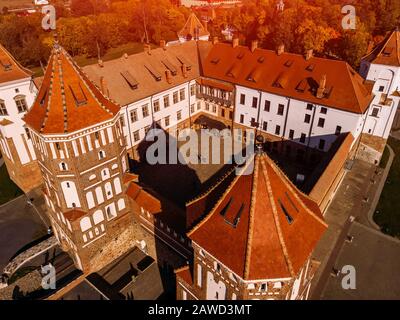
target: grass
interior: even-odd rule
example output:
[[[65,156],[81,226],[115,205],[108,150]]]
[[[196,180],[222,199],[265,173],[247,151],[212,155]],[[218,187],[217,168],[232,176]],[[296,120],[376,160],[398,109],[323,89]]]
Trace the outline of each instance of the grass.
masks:
[[[374,220],[381,228],[382,232],[395,237],[400,238],[400,199],[399,195],[400,187],[400,141],[390,137],[388,143],[392,148],[395,154],[395,157],[382,193],[374,215]]]
[[[10,179],[5,165],[4,165],[0,167],[0,205],[5,203],[15,198],[23,193]]]

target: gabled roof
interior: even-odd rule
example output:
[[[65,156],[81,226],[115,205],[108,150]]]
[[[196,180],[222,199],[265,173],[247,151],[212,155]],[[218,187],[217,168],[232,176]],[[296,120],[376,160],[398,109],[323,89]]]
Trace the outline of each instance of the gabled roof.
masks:
[[[119,111],[120,107],[115,103],[104,96],[100,91],[87,77],[74,62],[65,50],[56,44],[52,51],[39,93],[32,107],[26,115],[24,119],[27,125],[38,132],[45,134],[54,134],[71,133],[113,118]]]
[[[364,57],[362,59],[371,63],[378,64],[394,66],[400,66],[400,31],[396,29],[387,35],[385,39],[380,43],[368,54]]]
[[[211,42],[205,41],[189,41],[181,44],[167,46],[165,49],[161,48],[153,49],[149,52],[143,52],[108,61],[104,61],[102,65],[96,64],[83,67],[84,72],[92,79],[100,88],[102,78],[109,93],[109,97],[122,106],[128,105],[132,103],[167,90],[171,89],[182,84],[200,77],[200,65],[199,61],[201,57],[205,57],[212,46]],[[167,68],[163,61],[168,60],[177,70],[177,75],[171,75],[171,81],[167,82],[166,73]],[[138,83],[136,88],[131,87],[122,73],[128,71]],[[146,66],[150,66],[161,76],[161,80],[157,81]],[[179,58],[185,57],[186,71],[186,78],[183,74],[183,63]]]
[[[0,44],[0,83],[4,83],[17,80],[28,78],[32,77],[32,72],[28,70],[21,66],[7,50]]]
[[[206,29],[201,22],[194,13],[191,13],[187,21],[182,30],[177,33],[180,38],[184,38],[190,40],[205,36],[209,36],[210,34]]]
[[[246,280],[254,280],[292,277],[296,276],[307,260],[327,227],[316,203],[297,189],[265,153],[255,155],[255,164],[253,173],[249,175],[238,175],[212,210],[188,235],[192,240],[239,276]]]
[[[360,114],[366,111],[373,97],[363,83],[362,77],[345,62],[336,60],[314,57],[307,60],[303,55],[287,53],[278,54],[274,51],[262,49],[257,49],[252,52],[248,47],[242,46],[233,47],[230,43],[217,43],[213,47],[207,57],[202,63],[204,76],[236,84],[242,86],[275,94],[351,112]],[[321,97],[317,95],[321,80],[326,76],[326,85]]]

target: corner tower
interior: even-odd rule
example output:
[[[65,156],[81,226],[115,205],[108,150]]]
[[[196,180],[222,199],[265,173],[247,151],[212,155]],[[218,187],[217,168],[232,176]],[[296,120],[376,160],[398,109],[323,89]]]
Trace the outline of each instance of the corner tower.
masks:
[[[250,175],[238,175],[233,181],[211,211],[188,235],[191,240],[194,251],[193,263],[176,271],[177,279],[177,299],[237,300],[258,299],[272,300],[279,299],[307,299],[313,277],[319,263],[311,259],[311,255],[316,245],[327,228],[317,204],[298,190],[267,155],[262,153],[255,156],[254,172]]]
[[[51,54],[42,85],[33,106],[24,119],[29,130],[37,156],[44,183],[43,190],[48,207],[48,215],[55,233],[63,249],[68,252],[74,260],[77,267],[85,271],[95,271],[128,249],[126,246],[134,245],[134,235],[131,229],[132,219],[124,185],[128,168],[125,146],[119,116],[120,107],[103,95],[79,68],[65,50],[56,44]]]

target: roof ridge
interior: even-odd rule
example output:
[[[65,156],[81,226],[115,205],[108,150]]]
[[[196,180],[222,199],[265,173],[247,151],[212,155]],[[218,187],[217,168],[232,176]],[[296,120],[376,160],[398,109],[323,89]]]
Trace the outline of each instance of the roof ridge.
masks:
[[[56,49],[57,60],[58,66],[58,75],[60,83],[61,96],[63,109],[64,130],[64,134],[68,132],[68,122],[67,109],[65,92],[65,88],[64,81],[62,64],[60,56],[59,57],[60,52]]]
[[[50,59],[49,61],[46,69],[46,73],[48,69],[47,68],[51,68],[50,78],[49,88],[48,93],[48,99],[45,112],[45,115],[41,124],[40,131],[41,134],[47,122],[48,116],[48,114],[50,110],[50,105],[52,96],[52,92],[54,76],[55,60],[53,56],[51,59],[52,60],[51,63],[52,65],[50,67]]]
[[[267,191],[269,196],[272,209],[273,216],[279,240],[283,253],[289,272],[293,278],[295,274],[287,249],[280,224],[276,206],[274,201],[273,192],[269,178],[267,168],[265,164],[265,158],[264,156],[261,160],[261,164],[263,171],[263,176],[265,180],[265,182],[267,186]]]
[[[13,61],[14,61],[19,68],[30,77],[32,77],[33,73],[32,71],[28,69],[23,66],[19,62],[1,43],[0,45],[0,49]]]
[[[245,257],[244,275],[244,279],[247,279],[249,275],[250,269],[251,250],[252,244],[252,239],[254,228],[254,214],[256,198],[258,181],[258,176],[259,172],[258,165],[259,160],[260,160],[258,156],[254,156],[254,166],[253,181],[252,185],[249,215],[249,221],[247,237],[247,243]]]
[[[277,175],[281,177],[284,182],[289,188],[292,192],[297,200],[298,200],[300,204],[306,211],[308,213],[318,220],[318,221],[327,226],[328,226],[326,223],[304,204],[304,201],[298,196],[297,192],[298,192],[309,200],[315,203],[315,201],[308,195],[304,193],[293,184],[292,182],[285,174],[282,170],[278,170],[277,165],[274,163],[270,163],[271,168],[272,168]],[[272,160],[265,157],[265,159],[267,159],[272,162]]]
[[[226,196],[232,189],[236,183],[237,183],[241,176],[241,174],[237,174],[236,178],[235,178],[216,203],[208,214],[197,224],[189,231],[187,232],[187,236],[189,237],[206,222],[208,221],[215,212],[218,207]],[[244,172],[249,165],[251,161],[248,161],[241,171]]]
[[[234,167],[222,176],[218,181],[205,191],[196,197],[186,202],[185,205],[187,206],[192,204],[198,200],[207,196],[208,195],[220,185],[226,179],[231,175],[234,170],[236,170],[236,167]]]

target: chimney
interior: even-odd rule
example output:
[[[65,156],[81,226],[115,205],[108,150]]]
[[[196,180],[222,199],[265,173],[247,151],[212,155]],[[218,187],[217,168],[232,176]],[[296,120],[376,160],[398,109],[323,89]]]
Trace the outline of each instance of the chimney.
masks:
[[[279,56],[284,53],[285,49],[285,48],[284,44],[282,44],[278,46],[277,49],[277,55]]]
[[[172,76],[171,71],[167,69],[165,72],[166,76],[167,83],[170,84],[172,83]]]
[[[218,43],[219,41],[218,37],[216,36],[214,36],[213,39],[212,44],[214,44],[214,45]]]
[[[308,61],[309,60],[313,57],[313,49],[310,49],[306,51],[305,59]]]
[[[184,78],[187,78],[187,69],[186,64],[182,64],[182,74]]]
[[[103,60],[99,59],[98,62],[99,67],[102,67],[100,68],[104,67]]]
[[[232,41],[232,47],[235,48],[239,45],[239,38],[234,38]]]
[[[324,97],[324,93],[325,93],[327,77],[326,74],[324,74],[321,79],[320,82],[319,87],[317,91],[317,95],[315,96],[320,99]]]
[[[166,41],[164,40],[160,40],[160,47],[164,50],[166,50]]]
[[[151,54],[151,48],[150,44],[145,44],[144,47],[144,52],[147,52],[150,56]]]
[[[258,42],[257,40],[253,40],[251,43],[251,52],[254,52],[258,47]]]

